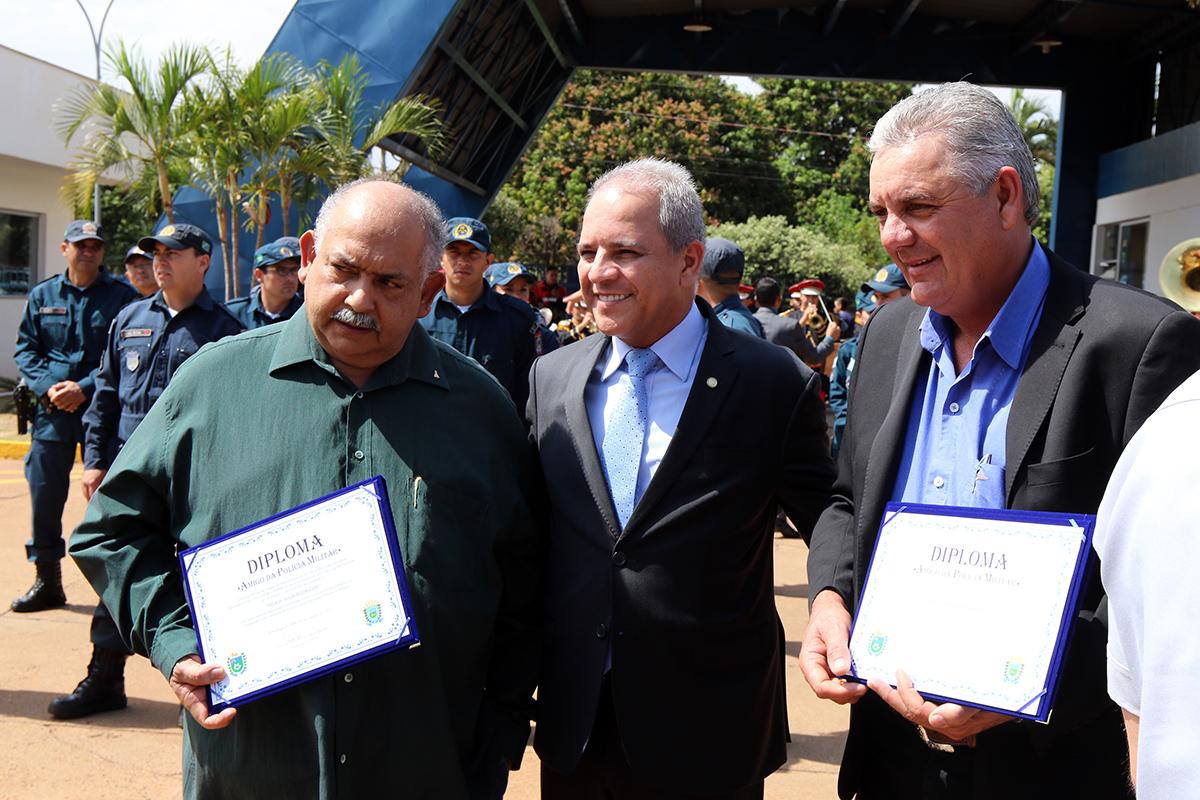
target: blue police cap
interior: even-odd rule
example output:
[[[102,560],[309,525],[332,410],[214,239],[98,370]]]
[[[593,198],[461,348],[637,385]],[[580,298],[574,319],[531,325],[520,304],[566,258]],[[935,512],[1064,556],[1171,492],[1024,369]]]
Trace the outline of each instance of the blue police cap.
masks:
[[[127,264],[133,257],[141,257],[149,259],[153,257],[152,253],[148,253],[142,249],[139,245],[135,244],[129,248],[124,258],[123,263]]]
[[[447,220],[448,244],[458,241],[465,241],[485,253],[490,253],[490,233],[486,225],[477,219],[466,217],[455,217]]]
[[[739,284],[744,270],[744,253],[740,247],[728,239],[717,237],[709,237],[705,243],[705,251],[700,273],[701,277],[715,281],[720,284],[729,285]]]
[[[863,289],[856,294],[855,305],[857,310],[873,313],[876,307],[876,303],[874,297],[874,293],[869,289]]]
[[[532,283],[536,281],[536,277],[518,262],[502,262],[491,265],[483,274],[490,286],[504,286],[519,277],[524,277]]]
[[[185,223],[164,225],[154,236],[144,237],[137,242],[138,246],[145,251],[153,252],[156,243],[160,243],[172,250],[178,250],[193,248],[202,254],[212,254],[212,243],[207,233],[197,226]]]
[[[262,268],[276,264],[286,260],[300,258],[300,243],[297,237],[282,237],[266,245],[255,251],[254,262],[255,268]]]
[[[102,226],[90,220],[73,220],[67,227],[64,234],[64,240],[70,243],[91,239],[97,240],[103,243],[104,241]]]
[[[865,291],[874,291],[886,294],[899,289],[906,289],[910,288],[900,269],[893,263],[880,268],[869,281],[863,283],[861,288]]]

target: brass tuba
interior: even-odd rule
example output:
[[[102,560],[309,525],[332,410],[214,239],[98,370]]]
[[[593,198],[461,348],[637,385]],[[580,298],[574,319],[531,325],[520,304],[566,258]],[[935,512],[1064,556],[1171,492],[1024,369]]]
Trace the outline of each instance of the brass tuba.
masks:
[[[1192,238],[1179,243],[1168,252],[1160,267],[1159,280],[1163,294],[1189,312],[1200,312],[1200,238]]]

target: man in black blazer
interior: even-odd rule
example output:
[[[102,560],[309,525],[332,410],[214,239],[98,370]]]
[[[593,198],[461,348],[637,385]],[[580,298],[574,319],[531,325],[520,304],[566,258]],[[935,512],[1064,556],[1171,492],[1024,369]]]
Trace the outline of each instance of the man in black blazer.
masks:
[[[990,93],[967,84],[949,84],[906,98],[880,120],[872,137],[871,209],[879,221],[883,244],[912,285],[912,296],[880,309],[861,336],[835,495],[813,532],[808,570],[813,609],[801,652],[802,669],[818,696],[854,705],[840,779],[841,798],[1130,798],[1121,714],[1105,693],[1105,606],[1095,558],[1050,723],[1042,726],[971,708],[925,701],[908,680],[897,677],[898,688],[874,680],[868,689],[836,680],[849,669],[847,636],[886,501],[899,500],[1094,514],[1121,450],[1164,397],[1200,365],[1200,324],[1163,299],[1085,274],[1053,256],[1030,236],[1039,201],[1032,158],[1010,113]],[[989,479],[978,502],[954,475],[980,483],[979,474]],[[966,413],[976,422],[955,429]]]
[[[601,333],[538,359],[531,373],[528,418],[548,488],[552,518],[546,575],[545,638],[535,746],[542,760],[542,797],[547,798],[761,798],[764,777],[785,762],[787,723],[772,571],[773,525],[780,504],[808,531],[827,500],[832,474],[817,376],[785,349],[724,327],[694,291],[704,253],[704,215],[691,176],[679,165],[648,159],[624,164],[599,179],[592,189],[581,229],[579,270],[582,292]],[[747,422],[758,435],[747,441]]]

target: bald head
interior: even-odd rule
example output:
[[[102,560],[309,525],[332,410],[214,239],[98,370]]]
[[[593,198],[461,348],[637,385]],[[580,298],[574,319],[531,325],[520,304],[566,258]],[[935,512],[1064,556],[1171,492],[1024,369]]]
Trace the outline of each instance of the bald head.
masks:
[[[370,177],[360,179],[343,185],[325,199],[314,224],[313,235],[318,247],[323,235],[331,225],[349,223],[362,224],[385,235],[399,235],[402,228],[415,222],[423,231],[425,242],[420,258],[423,274],[430,274],[438,268],[444,244],[445,226],[440,210],[430,197],[407,186],[393,181]]]

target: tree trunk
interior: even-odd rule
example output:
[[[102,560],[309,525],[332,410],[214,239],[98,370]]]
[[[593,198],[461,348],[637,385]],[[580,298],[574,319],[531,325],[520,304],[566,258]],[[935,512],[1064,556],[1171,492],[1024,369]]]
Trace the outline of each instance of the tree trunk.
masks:
[[[239,227],[238,212],[240,199],[236,172],[227,172],[226,189],[230,199],[231,216],[229,229],[230,235],[231,257],[229,263],[229,279],[231,283],[227,284],[226,290],[227,300],[235,296],[240,290],[240,281],[238,257],[239,241]]]
[[[223,258],[226,300],[230,299],[229,295],[231,283],[230,258],[228,235],[228,220],[220,192],[215,199],[215,207],[221,251]]]
[[[267,220],[268,203],[267,186],[260,186],[259,189],[257,216],[256,223],[256,250],[262,247],[264,243],[265,233],[265,227]]]
[[[290,222],[289,217],[291,201],[291,178],[280,173],[279,178],[279,191],[281,211],[282,236],[289,236],[289,230]]]
[[[159,189],[163,204],[164,212],[170,224],[174,224],[175,220],[173,202],[166,166],[164,162],[156,159],[155,164],[158,179]]]

